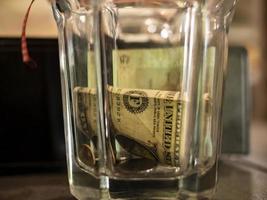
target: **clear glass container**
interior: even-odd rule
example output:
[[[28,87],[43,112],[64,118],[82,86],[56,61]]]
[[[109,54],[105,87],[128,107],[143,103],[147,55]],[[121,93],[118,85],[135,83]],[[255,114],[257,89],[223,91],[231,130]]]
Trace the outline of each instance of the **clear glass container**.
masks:
[[[212,198],[217,180],[217,166],[221,140],[221,118],[224,76],[227,58],[227,33],[236,1],[230,0],[116,0],[91,1],[85,0],[59,0],[51,2],[59,31],[59,44],[65,128],[69,179],[71,192],[77,199],[165,199]]]

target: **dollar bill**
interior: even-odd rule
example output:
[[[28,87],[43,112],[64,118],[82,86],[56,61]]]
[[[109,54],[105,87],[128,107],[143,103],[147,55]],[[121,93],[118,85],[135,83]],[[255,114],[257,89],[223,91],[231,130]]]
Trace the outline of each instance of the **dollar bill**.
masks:
[[[116,131],[116,138],[122,147],[133,154],[146,158],[155,160],[166,165],[180,167],[184,162],[184,157],[180,155],[182,151],[181,146],[185,138],[183,128],[185,101],[182,100],[180,92],[153,90],[128,89],[112,87],[108,88],[109,93],[110,113],[113,127]]]
[[[90,167],[94,167],[96,165],[97,151],[96,152],[97,144],[97,135],[96,128],[97,130],[96,117],[96,90],[91,88],[81,87],[76,87],[73,94],[74,100],[73,98],[75,113],[74,117],[77,130],[75,131],[77,140],[76,143],[76,150],[78,158],[77,160],[79,165],[84,168]],[[86,135],[85,140],[80,134]]]
[[[187,69],[184,63],[184,56],[185,50],[183,46],[178,47],[166,48],[123,49],[115,50],[114,49],[112,54],[113,58],[113,84],[114,88],[139,88],[138,90],[152,89],[153,90],[160,90],[164,95],[168,91],[184,91],[182,95],[186,96],[187,91],[184,90],[183,85],[183,81],[187,79],[186,69]],[[195,123],[200,124],[198,132],[199,138],[199,158],[203,163],[212,153],[212,115],[212,104],[215,93],[214,94],[215,69],[215,59],[216,51],[215,47],[209,47],[205,53],[203,63],[203,67],[200,76],[200,81],[199,85],[196,85],[200,96],[198,104],[200,109],[197,114],[197,111],[184,101],[182,116],[183,131],[179,133],[181,138],[183,138],[180,143],[180,160],[187,161],[189,156],[190,143],[193,139],[194,128],[190,128],[190,126],[195,126],[189,123]],[[196,122],[191,122],[193,118],[192,115],[196,115],[199,114],[200,116]],[[148,125],[144,114],[139,122]],[[134,140],[129,140],[129,138],[134,138],[128,134],[128,138],[123,137],[123,140],[129,143]],[[125,124],[131,124],[132,119],[129,114],[129,118],[123,117],[129,121],[127,123],[124,119]],[[139,125],[137,122],[133,129],[138,129]],[[139,146],[139,150],[130,150],[133,152],[141,151]],[[149,99],[158,98],[152,95]],[[142,153],[138,153],[140,155],[146,151],[142,150]],[[120,135],[118,141],[122,140]],[[145,157],[149,157],[146,152]],[[188,99],[192,98],[194,98],[191,95]],[[159,160],[163,161],[161,156]],[[176,137],[172,137],[173,141]]]
[[[82,59],[81,63],[78,63],[77,68],[79,73],[77,77],[76,84],[79,85],[86,85],[86,87],[75,87],[73,91],[73,102],[75,130],[75,140],[76,148],[77,164],[83,168],[91,170],[95,168],[97,163],[98,158],[98,154],[97,150],[98,144],[96,117],[97,110],[96,93],[96,87],[95,64],[95,54],[93,48],[88,44],[87,59],[87,63]],[[84,70],[86,67],[86,71]]]
[[[112,51],[113,63],[113,87],[109,87],[111,118],[117,133],[116,137],[121,146],[128,151],[136,155],[150,159],[154,159],[163,164],[182,168],[186,165],[188,158],[188,143],[190,136],[186,137],[187,132],[185,123],[187,115],[186,108],[186,101],[182,97],[180,92],[182,88],[184,57],[184,46],[176,46],[178,47],[154,48],[132,49],[117,49]]]
[[[188,100],[180,92],[182,79],[183,51],[182,47],[176,48],[155,49],[121,50],[113,51],[113,86],[108,86],[108,92],[110,116],[112,128],[116,140],[123,149],[130,153],[139,157],[159,162],[165,165],[183,168],[188,164],[190,144],[193,128],[190,132],[190,122]],[[88,88],[77,87],[74,91],[74,98],[76,113],[76,123],[79,130],[90,138],[96,137],[96,90],[91,88],[94,84],[96,79],[88,79]],[[209,130],[211,101],[210,95],[205,93],[201,110],[201,135],[200,141],[202,144],[206,134]],[[212,87],[212,83],[203,79],[203,88],[208,88]],[[88,77],[94,74],[94,70],[88,70]],[[211,93],[211,90],[204,89],[205,92]],[[200,155],[204,153],[200,149]],[[93,55],[90,59],[93,60]]]
[[[112,54],[113,66],[113,86],[123,88],[134,88],[147,89],[179,91],[181,90],[181,86],[182,72],[184,60],[184,46],[178,47],[160,48],[128,49],[113,50]]]
[[[76,87],[74,90],[74,99],[75,119],[76,125],[80,131],[90,139],[92,139],[97,136],[96,129],[97,129],[96,114],[97,110],[96,99],[96,89],[83,87]]]
[[[112,127],[115,131],[115,137],[120,145],[128,152],[139,157],[149,159],[170,166],[180,167],[185,164],[186,160],[184,156],[182,155],[184,151],[184,142],[186,138],[183,125],[184,117],[184,110],[186,102],[181,97],[180,92],[155,90],[125,89],[109,86],[108,88],[110,111],[110,116],[112,124]],[[75,90],[76,113],[77,113],[76,121],[78,129],[91,138],[96,137],[96,108],[95,103],[96,99],[95,90],[87,88],[76,87]]]

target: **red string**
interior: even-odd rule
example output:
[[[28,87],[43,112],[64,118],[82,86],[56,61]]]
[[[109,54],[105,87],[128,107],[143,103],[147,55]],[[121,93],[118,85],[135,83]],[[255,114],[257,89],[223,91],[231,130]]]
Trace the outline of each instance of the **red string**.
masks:
[[[37,68],[37,65],[35,61],[30,57],[28,48],[27,44],[26,35],[26,27],[30,11],[33,4],[35,0],[32,0],[28,8],[24,18],[22,30],[21,41],[21,46],[22,58],[23,62],[31,68]]]

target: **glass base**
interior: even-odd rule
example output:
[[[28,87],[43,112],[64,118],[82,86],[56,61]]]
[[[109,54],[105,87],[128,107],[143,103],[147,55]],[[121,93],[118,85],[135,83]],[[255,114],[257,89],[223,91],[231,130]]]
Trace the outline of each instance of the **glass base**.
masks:
[[[194,192],[182,189],[178,189],[179,182],[175,182],[173,181],[169,182],[165,181],[164,183],[156,181],[141,181],[143,182],[137,181],[132,182],[130,181],[110,181],[111,189],[93,189],[89,187],[83,186],[77,186],[71,185],[70,189],[73,196],[81,200],[145,200],[205,200],[212,199],[215,192],[214,188],[207,190],[199,192]]]
[[[179,193],[178,199],[181,200],[210,200],[214,198],[215,190],[215,188],[214,188],[212,189],[211,189],[199,192],[193,192],[185,190],[180,190]]]
[[[110,199],[123,200],[208,200],[213,199],[215,192],[215,187],[213,184],[213,188],[208,189],[196,192],[191,191],[179,188],[179,180],[175,181],[164,181],[166,182],[158,181],[150,181],[152,182],[147,181],[130,183],[121,182],[114,183],[113,188],[110,188]]]
[[[215,192],[217,178],[216,169],[215,165],[206,173],[201,175],[197,174],[197,173],[185,178],[179,178],[171,180],[136,180],[108,179],[108,177],[104,176],[98,179],[86,173],[78,173],[74,174],[73,178],[70,182],[70,188],[71,192],[77,199],[82,200],[204,200],[213,199]]]
[[[100,183],[99,179],[79,169],[75,169],[77,170],[71,173],[71,177],[69,177],[70,191],[71,193],[76,199],[81,200],[97,200],[101,199],[100,196]]]
[[[160,200],[169,199],[177,199],[178,195],[178,188],[179,184],[178,180],[164,181],[160,180],[132,181],[110,180],[110,195],[111,199],[129,199],[133,200],[142,199],[151,200],[162,199]]]
[[[70,187],[70,191],[71,193],[76,199],[81,200],[99,200],[100,198],[99,194],[99,190],[94,189],[87,187],[84,186],[84,187],[72,185]],[[87,196],[91,195],[90,196],[90,197]]]
[[[180,180],[179,191],[179,198],[177,199],[186,200],[204,200],[213,199],[214,195],[215,195],[217,179],[217,172],[216,168],[217,164],[213,164],[215,165],[209,169],[205,174],[200,174],[196,173],[191,175],[191,176],[184,178]]]

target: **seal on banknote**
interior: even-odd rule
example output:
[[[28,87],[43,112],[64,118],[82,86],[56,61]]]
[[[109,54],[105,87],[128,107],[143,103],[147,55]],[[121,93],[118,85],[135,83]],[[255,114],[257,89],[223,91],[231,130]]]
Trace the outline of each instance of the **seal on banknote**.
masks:
[[[144,91],[136,90],[133,90],[129,91],[124,94],[123,95],[123,103],[126,109],[131,113],[136,114],[141,113],[146,110],[147,106],[148,108],[149,101],[147,95]]]

